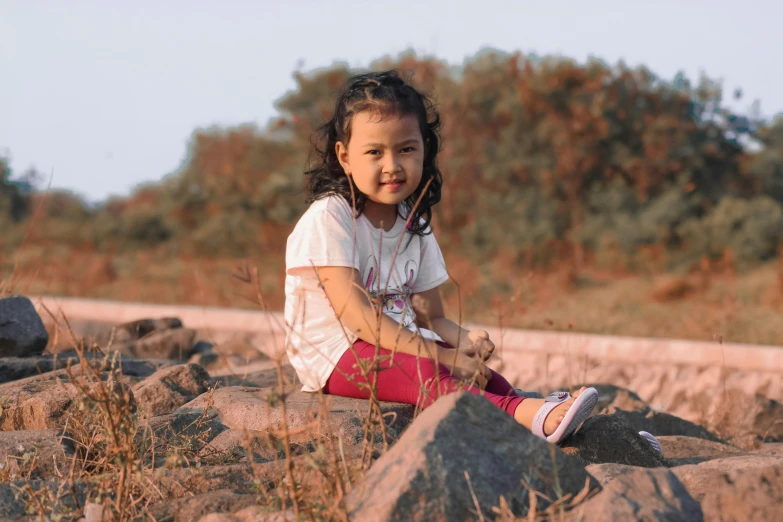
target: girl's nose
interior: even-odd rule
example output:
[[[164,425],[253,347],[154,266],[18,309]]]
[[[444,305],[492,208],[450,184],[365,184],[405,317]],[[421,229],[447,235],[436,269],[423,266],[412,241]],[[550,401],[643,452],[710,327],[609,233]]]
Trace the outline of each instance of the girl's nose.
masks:
[[[387,154],[384,160],[383,167],[382,169],[384,173],[389,174],[398,172],[400,169],[400,163],[398,154]]]

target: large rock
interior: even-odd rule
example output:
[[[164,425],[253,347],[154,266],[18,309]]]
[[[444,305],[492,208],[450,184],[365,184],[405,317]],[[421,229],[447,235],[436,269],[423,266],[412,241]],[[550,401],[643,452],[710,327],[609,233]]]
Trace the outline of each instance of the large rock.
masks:
[[[40,520],[58,520],[54,515],[65,513],[73,513],[78,512],[77,501],[80,507],[85,505],[87,490],[85,482],[76,480],[65,487],[63,479],[53,480],[44,480],[32,479],[30,480],[17,480],[7,483],[0,483],[0,521],[5,522],[32,522]],[[30,513],[39,513],[38,506],[30,493],[29,486],[51,518],[33,515]],[[68,520],[67,516],[59,520]],[[52,506],[52,501],[57,504]]]
[[[640,521],[697,522],[705,520],[700,505],[688,492],[685,487],[672,472],[666,469],[643,469],[612,464],[590,465],[587,470],[596,466],[604,467],[609,466],[618,468],[610,480],[603,481],[603,490],[568,513],[567,522],[598,521]]]
[[[75,356],[65,357],[58,357],[58,355],[47,354],[47,355],[24,357],[0,357],[0,384],[50,372],[59,369],[63,369],[70,365],[78,364],[79,359]]]
[[[68,374],[52,375],[60,371],[0,385],[0,431],[51,429],[64,428],[68,416],[68,412],[82,394],[78,387],[69,381]],[[114,381],[111,385],[112,393],[119,394],[128,394],[132,411],[136,411],[132,392],[126,383]],[[88,390],[93,390],[97,383],[81,380]],[[105,379],[109,376],[104,372],[101,377]],[[75,375],[75,379],[82,379]]]
[[[703,463],[672,468],[672,472],[679,478],[693,498],[700,502],[706,519],[711,521],[730,522],[778,522],[783,519],[783,458],[752,455],[711,460]]]
[[[595,387],[599,393],[599,399],[593,415],[613,415],[623,420],[636,431],[646,431],[656,436],[673,436],[677,435],[704,439],[719,442],[719,438],[702,426],[667,413],[653,411],[637,394],[629,390],[609,384],[585,384],[586,387]]]
[[[38,376],[46,378],[67,373],[65,369],[70,365],[73,371],[80,374],[79,357],[74,351],[30,357],[0,357],[0,384]],[[150,359],[142,360],[127,356],[123,356],[121,361],[117,366],[118,370],[126,377],[143,378],[150,376],[159,368],[172,365],[173,361],[160,359]],[[108,369],[108,363],[103,365],[103,356],[89,352],[84,355],[91,363],[95,367],[102,371]]]
[[[147,358],[141,359],[130,356],[124,355],[119,362],[114,363],[114,367],[120,374],[121,378],[127,378],[126,382],[132,382],[137,383],[151,376],[156,372],[162,369],[175,365],[175,362],[168,359],[158,358]],[[108,371],[108,365],[101,365],[101,371]]]
[[[111,342],[114,343],[122,343],[141,339],[155,332],[181,328],[183,327],[183,323],[179,318],[173,317],[165,317],[163,318],[145,318],[115,325],[94,323],[89,326],[91,327],[83,332],[85,340],[96,343],[100,346],[104,346]]]
[[[251,465],[247,463],[178,468],[159,470],[151,478],[151,484],[164,501],[191,495],[198,495],[218,490],[228,490],[244,494],[259,493],[259,487],[269,491],[287,479],[287,466],[284,459]],[[315,491],[320,488],[323,475],[318,471],[309,468],[310,456],[292,457],[295,473],[295,479],[301,488]]]
[[[727,444],[689,437],[679,436],[662,436],[657,438],[661,445],[667,466],[671,467],[690,464],[695,464],[718,458],[724,458],[749,454],[743,450]]]
[[[285,452],[283,448],[274,444],[270,444],[270,440],[266,433],[250,430],[226,429],[209,441],[209,448],[226,459],[235,459],[241,462],[252,461],[259,463],[266,463],[285,459]],[[289,449],[291,455],[295,457],[309,453],[314,451],[315,447],[311,441],[292,443]],[[354,445],[346,444],[342,449],[341,457],[348,461],[359,458],[363,449],[361,445]]]
[[[654,411],[642,412],[637,411],[631,412],[617,409],[610,413],[622,419],[637,431],[646,431],[656,436],[667,436],[678,435],[699,438],[720,443],[721,439],[702,426],[693,423],[689,421],[664,412],[652,412]]]
[[[644,401],[633,391],[615,385],[602,383],[600,384],[592,384],[578,385],[574,388],[578,389],[583,386],[595,388],[598,392],[598,400],[594,411],[604,413],[611,413],[614,409],[618,409],[626,411],[642,411],[646,412],[650,409],[649,405]]]
[[[232,514],[222,513],[212,513],[201,518],[198,522],[290,522],[296,519],[295,514],[292,510],[284,511],[270,512],[269,508],[257,506],[250,506]]]
[[[724,436],[730,442],[750,436],[750,439],[769,442],[783,442],[783,404],[760,394],[747,393],[738,389],[731,389],[724,393],[716,394],[711,391],[692,399],[705,406],[705,420]]]
[[[282,408],[277,398],[276,388],[255,388],[240,386],[232,386],[225,388],[219,388],[211,394],[204,394],[178,409],[175,413],[200,413],[208,405],[223,424],[233,429],[266,432],[282,425]],[[346,444],[360,444],[364,435],[363,419],[368,409],[369,401],[327,395],[323,397],[329,412],[328,420],[331,424],[334,433],[340,436]],[[291,440],[309,440],[313,435],[302,428],[312,425],[313,418],[320,413],[319,394],[296,391],[289,387],[286,398],[287,424],[289,430],[303,430]],[[396,403],[381,403],[381,409],[386,425],[386,432],[390,442],[396,439],[413,419],[414,409],[412,405]]]
[[[577,457],[586,464],[607,463],[617,463],[649,468],[664,466],[664,461],[652,448],[648,441],[639,436],[637,432],[619,417],[615,415],[599,415],[588,418],[579,430],[562,444],[563,452]]]
[[[231,513],[256,504],[256,495],[239,493],[229,489],[221,489],[193,496],[189,496],[174,500],[156,503],[149,507],[149,513],[157,520],[166,520],[174,522],[192,522],[200,519],[207,514],[216,513]]]
[[[269,444],[265,433],[248,430],[227,429],[210,441],[210,448],[227,456],[235,456],[242,462],[251,460],[255,462],[268,462],[278,459],[285,459],[285,453],[282,448],[276,448]],[[308,445],[296,444],[290,450],[292,455],[299,455],[311,449]]]
[[[139,409],[148,416],[155,416],[169,413],[205,392],[207,392],[210,382],[209,374],[201,366],[194,364],[184,364],[164,368],[137,384],[132,389]]]
[[[578,460],[568,458],[556,447],[535,436],[481,396],[461,392],[443,396],[421,414],[392,448],[374,463],[361,482],[357,484],[345,500],[350,519],[364,522],[398,520],[457,521],[477,520],[474,496],[484,516],[492,517],[492,507],[500,506],[500,496],[516,514],[523,514],[529,506],[528,492],[520,483],[525,478],[529,487],[551,498],[557,498],[557,483],[561,494],[576,494],[584,488],[590,477]],[[545,507],[543,499],[538,505]]]
[[[0,298],[0,357],[16,357],[37,356],[42,354],[48,343],[49,336],[44,324],[31,301],[27,297],[19,296]]]
[[[197,495],[219,490],[229,490],[240,493],[250,493],[257,492],[257,486],[254,482],[255,478],[253,468],[247,464],[235,464],[231,465],[219,465],[179,468],[160,470],[151,479],[154,486],[161,496],[166,500],[191,495]],[[271,475],[275,480],[285,476],[285,468],[282,464],[279,471],[273,469]],[[260,478],[264,477],[265,464],[257,467]]]
[[[755,453],[766,455],[783,457],[783,443],[767,443],[763,445],[752,452]]]
[[[586,469],[590,475],[596,479],[600,485],[604,486],[605,485],[615,478],[624,474],[633,472],[641,469],[638,467],[624,464],[608,463],[601,464],[591,464],[586,466]]]
[[[184,361],[189,358],[197,340],[197,334],[196,330],[185,328],[176,328],[167,330],[154,331],[141,339],[110,344],[109,350],[118,352],[139,358],[159,358]]]
[[[214,412],[189,411],[187,412],[177,412],[142,420],[136,443],[140,446],[154,443],[156,448],[156,465],[165,465],[165,454],[171,449],[176,453],[198,453],[216,437],[229,428],[222,423]]]
[[[20,520],[26,513],[25,504],[17,498],[18,490],[13,484],[0,483],[0,521]]]
[[[274,388],[278,386],[278,378],[277,371],[273,363],[266,362],[260,363],[256,363],[247,364],[242,366],[242,371],[238,371],[234,369],[225,370],[221,369],[214,371],[210,370],[213,384],[218,384],[222,387],[243,386],[261,388]],[[294,369],[290,364],[282,365],[283,380],[284,384],[289,385],[297,382],[297,377]]]
[[[0,464],[4,465],[4,471],[13,474],[17,478],[28,477],[33,479],[48,478],[54,478],[55,468],[62,473],[69,469],[71,459],[74,453],[74,444],[68,434],[58,430],[26,430],[24,431],[0,431]]]
[[[141,358],[157,358],[179,360],[183,361],[189,358],[197,344],[197,330],[183,328],[180,320],[176,318],[163,318],[161,319],[144,319],[118,325],[107,325],[97,326],[93,324],[88,328],[84,328],[78,339],[84,342],[87,347],[97,346],[106,351],[111,352],[118,351],[123,354]],[[57,347],[56,351],[73,349],[67,345]]]
[[[245,361],[269,360],[269,358],[263,351],[259,350],[259,343],[253,339],[254,334],[235,334],[230,338],[215,342],[212,347],[212,351],[224,356],[236,356]]]
[[[29,384],[16,388],[11,395],[7,395],[4,390],[0,389],[0,431],[52,429],[64,427],[67,417],[68,410],[72,407],[79,392],[73,384],[57,380],[33,380]]]

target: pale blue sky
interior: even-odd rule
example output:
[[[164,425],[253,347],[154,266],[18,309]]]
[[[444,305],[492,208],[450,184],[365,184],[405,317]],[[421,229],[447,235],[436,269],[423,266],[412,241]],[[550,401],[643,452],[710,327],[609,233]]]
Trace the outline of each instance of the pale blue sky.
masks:
[[[742,86],[746,96],[736,107],[744,110],[758,97],[764,116],[783,112],[783,71],[780,66],[783,49],[783,2],[752,0],[744,4],[719,0],[593,1],[393,0],[387,1],[207,0],[0,0],[0,153],[7,150],[17,173],[32,165],[53,178],[52,186],[69,189],[94,201],[110,194],[127,194],[137,183],[156,180],[177,169],[185,156],[188,137],[198,127],[254,122],[263,125],[275,114],[273,102],[293,86],[292,73],[302,59],[304,71],[327,66],[338,60],[364,67],[377,58],[410,48],[459,64],[482,48],[566,55],[582,61],[592,54],[613,64],[622,58],[631,66],[643,64],[667,79],[681,69],[695,80],[701,71],[724,81],[725,93]]]

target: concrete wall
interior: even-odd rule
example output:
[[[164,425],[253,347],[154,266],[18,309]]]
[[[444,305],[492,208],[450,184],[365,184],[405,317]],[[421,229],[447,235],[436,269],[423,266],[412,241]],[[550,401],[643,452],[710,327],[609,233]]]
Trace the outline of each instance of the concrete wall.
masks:
[[[712,366],[739,370],[783,373],[783,347],[731,344],[662,339],[619,337],[586,334],[508,329],[501,331],[495,327],[479,327],[487,330],[496,345],[498,359],[512,369],[526,355],[551,355],[575,360],[625,362],[632,364],[654,364]],[[44,319],[49,315],[45,309],[56,315],[64,314],[70,319],[120,323],[142,318],[173,316],[180,318],[185,326],[203,331],[213,331],[217,335],[228,332],[252,334],[266,352],[281,350],[285,328],[282,314],[275,312],[267,314],[259,311],[178,305],[167,305],[42,296],[33,296],[33,301]],[[476,325],[465,325],[467,329]]]

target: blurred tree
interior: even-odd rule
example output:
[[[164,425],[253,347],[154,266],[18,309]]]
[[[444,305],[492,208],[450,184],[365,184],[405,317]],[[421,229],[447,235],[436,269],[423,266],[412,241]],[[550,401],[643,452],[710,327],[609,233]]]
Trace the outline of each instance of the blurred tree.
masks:
[[[10,226],[21,221],[29,214],[30,209],[29,198],[30,188],[24,179],[22,182],[11,180],[12,174],[10,164],[10,160],[8,157],[0,156],[0,226]]]
[[[730,250],[734,260],[740,268],[774,258],[783,242],[783,207],[771,198],[763,196],[751,199],[724,197],[711,213],[701,220],[690,220],[683,224],[680,231],[685,245],[684,253],[686,262],[695,263],[703,254],[715,259],[721,258],[726,250]]]
[[[761,128],[757,136],[761,149],[756,153],[748,157],[742,172],[752,181],[756,192],[773,198],[783,205],[783,115],[779,115],[768,125]]]
[[[369,69],[399,68],[420,89],[432,94],[443,119],[443,141],[438,163],[444,175],[444,191],[433,221],[446,248],[455,249],[480,264],[501,253],[543,264],[569,257],[577,268],[586,257],[583,252],[613,247],[632,257],[641,247],[656,245],[689,258],[715,254],[719,248],[740,248],[744,259],[767,259],[777,225],[775,204],[783,204],[783,119],[763,126],[756,116],[737,115],[724,107],[721,85],[704,76],[693,83],[681,73],[668,83],[643,67],[611,66],[593,58],[583,65],[569,59],[500,52],[487,48],[458,67],[410,52],[377,60]],[[337,90],[354,70],[339,62],[330,68],[294,74],[295,87],[275,102],[280,115],[262,128],[253,125],[195,130],[183,166],[160,183],[137,188],[129,197],[112,199],[93,209],[64,194],[53,195],[44,219],[50,221],[42,237],[74,242],[91,241],[100,248],[139,249],[162,247],[205,256],[264,256],[282,259],[286,236],[305,209],[303,173],[308,163],[312,132],[331,116]],[[5,161],[0,186],[0,215],[19,220],[29,214],[30,198],[25,187],[7,181],[11,173]],[[756,238],[745,244],[728,231],[735,230]],[[758,215],[752,205],[765,209],[770,219]]]

